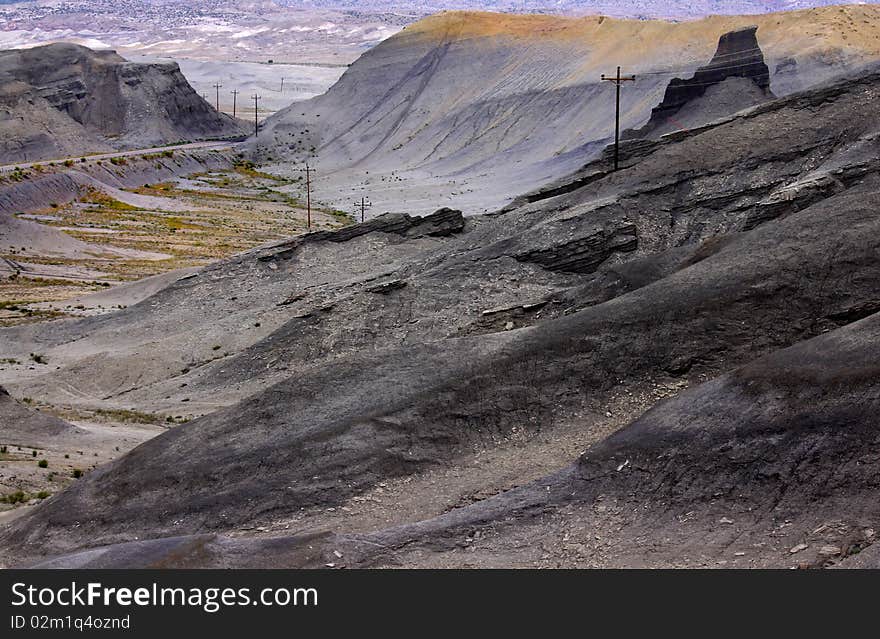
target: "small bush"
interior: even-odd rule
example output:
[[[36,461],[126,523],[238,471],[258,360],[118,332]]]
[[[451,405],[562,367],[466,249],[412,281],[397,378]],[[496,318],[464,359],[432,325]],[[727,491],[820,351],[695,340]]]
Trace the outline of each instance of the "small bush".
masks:
[[[36,494],[37,499],[45,499],[51,496],[51,493],[47,491],[41,491]]]
[[[45,459],[41,459],[38,463],[38,467],[43,468],[47,468],[48,466],[48,461]]]
[[[83,475],[83,471],[80,469],[73,469],[71,473],[71,476],[76,479],[81,478]]]
[[[27,501],[27,495],[23,491],[19,490],[15,492],[1,497],[0,498],[0,502],[3,502],[11,504],[22,503]]]

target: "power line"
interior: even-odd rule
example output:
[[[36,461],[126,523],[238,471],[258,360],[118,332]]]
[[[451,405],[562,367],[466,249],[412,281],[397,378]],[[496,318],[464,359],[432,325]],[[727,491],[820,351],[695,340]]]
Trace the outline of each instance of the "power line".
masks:
[[[621,67],[617,66],[616,76],[612,77],[608,77],[603,73],[600,80],[613,82],[616,86],[616,107],[615,130],[614,169],[616,172],[619,167],[619,148],[620,126],[620,90],[622,82],[635,81],[635,76],[621,76]]]
[[[311,174],[317,170],[310,167],[307,161],[305,167],[298,170],[304,171],[306,176],[306,187],[307,209],[307,228],[311,230],[311,203],[310,199],[311,189]]]
[[[361,223],[365,222],[365,212],[366,208],[372,208],[372,203],[368,201],[363,196],[359,202],[355,202],[356,209],[360,209]]]
[[[681,67],[677,69],[673,69],[657,71],[650,71],[640,72],[639,75],[665,75],[670,74],[685,73],[689,72],[693,73],[701,69],[708,71],[714,71],[753,66],[760,63],[756,57],[753,61],[747,63],[719,66],[705,65],[701,65],[694,68],[693,66],[687,67]]]
[[[234,119],[236,116],[237,96],[240,92],[238,90],[234,90],[230,92],[233,96],[233,113],[232,115]]]
[[[215,88],[216,94],[216,109],[219,113],[220,110],[219,105],[219,89],[222,88],[222,83],[221,85],[218,80],[218,82],[213,85],[213,88]]]
[[[257,136],[259,132],[258,113],[258,103],[262,96],[255,94],[251,97],[254,101],[254,131],[255,131],[254,135]]]

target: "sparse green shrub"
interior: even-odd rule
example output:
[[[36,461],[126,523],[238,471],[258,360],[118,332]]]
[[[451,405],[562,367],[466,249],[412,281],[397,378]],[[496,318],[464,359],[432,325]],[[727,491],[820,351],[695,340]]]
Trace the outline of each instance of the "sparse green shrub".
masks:
[[[76,479],[81,478],[83,475],[83,471],[80,469],[73,469],[71,473],[71,476]]]
[[[36,494],[37,499],[45,499],[51,496],[51,493],[47,491],[41,491]]]
[[[38,467],[43,468],[47,468],[48,466],[48,461],[45,459],[41,459],[38,463]]]
[[[35,353],[30,353],[30,357],[33,362],[40,364],[48,364],[47,359],[43,355]]]

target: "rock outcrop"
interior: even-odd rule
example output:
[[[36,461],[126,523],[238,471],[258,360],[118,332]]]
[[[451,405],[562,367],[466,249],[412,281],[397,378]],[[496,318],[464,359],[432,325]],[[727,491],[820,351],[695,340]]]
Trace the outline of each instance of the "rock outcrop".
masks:
[[[0,51],[0,162],[30,161],[117,149],[145,147],[180,141],[241,135],[245,132],[234,119],[217,111],[194,91],[180,72],[176,63],[146,64],[128,62],[113,51],[94,51],[78,45],[57,43],[28,49]]]
[[[683,128],[688,128],[708,122],[773,98],[770,88],[770,72],[756,36],[757,26],[751,26],[721,35],[716,53],[708,65],[700,67],[690,79],[675,78],[670,81],[660,104],[653,108],[649,121],[641,128],[624,132],[623,139],[652,137]]]

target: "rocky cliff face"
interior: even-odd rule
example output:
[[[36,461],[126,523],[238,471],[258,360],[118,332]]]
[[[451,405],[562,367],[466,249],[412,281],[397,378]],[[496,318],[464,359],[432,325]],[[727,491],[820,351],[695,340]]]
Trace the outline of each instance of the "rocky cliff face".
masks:
[[[140,64],[128,62],[112,51],[94,51],[74,44],[53,44],[36,48],[0,52],[0,162],[29,161],[82,153],[169,143],[180,140],[231,136],[243,133],[235,120],[216,111],[191,88],[175,63],[159,64]]]

